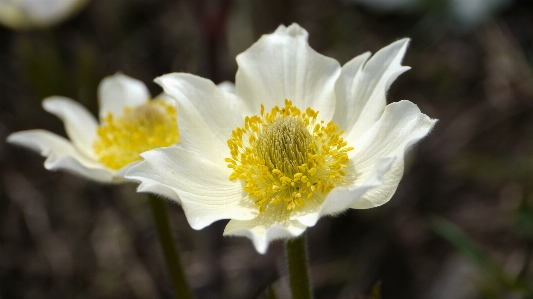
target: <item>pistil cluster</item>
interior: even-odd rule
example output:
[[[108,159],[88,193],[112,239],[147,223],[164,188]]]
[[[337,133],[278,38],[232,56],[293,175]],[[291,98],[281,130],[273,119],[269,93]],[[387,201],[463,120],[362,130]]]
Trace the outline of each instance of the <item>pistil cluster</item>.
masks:
[[[231,157],[224,159],[233,170],[229,180],[243,179],[243,188],[259,207],[261,213],[265,211],[269,205],[276,205],[283,202],[289,211],[301,206],[317,192],[325,194],[332,190],[338,182],[345,183],[345,169],[348,165],[349,160],[347,152],[353,150],[341,136],[343,133],[333,121],[326,122],[317,120],[318,112],[308,107],[303,113],[298,107],[293,106],[291,101],[285,99],[285,105],[282,109],[275,105],[269,113],[265,113],[263,104],[261,107],[261,114],[245,118],[244,126],[233,130],[231,137],[228,141]]]
[[[111,169],[117,170],[127,165],[132,162],[140,160],[140,153],[156,148],[169,146],[179,141],[176,107],[166,103],[162,100],[155,100],[136,107],[126,107],[123,114],[116,118],[110,111],[103,120],[102,124],[97,130],[97,138],[93,145],[94,151],[99,160]]]

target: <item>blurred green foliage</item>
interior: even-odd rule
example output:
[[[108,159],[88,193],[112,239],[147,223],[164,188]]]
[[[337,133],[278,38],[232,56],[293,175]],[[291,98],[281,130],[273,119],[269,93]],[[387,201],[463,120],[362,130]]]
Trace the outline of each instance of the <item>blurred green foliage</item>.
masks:
[[[474,262],[479,269],[483,281],[477,283],[484,298],[492,299],[493,298],[505,298],[509,293],[520,295],[520,298],[531,298],[533,295],[533,287],[531,278],[527,279],[518,277],[514,277],[505,271],[497,262],[492,259],[488,253],[484,250],[459,228],[450,222],[442,218],[436,216],[431,219],[431,225],[432,229],[460,250]]]

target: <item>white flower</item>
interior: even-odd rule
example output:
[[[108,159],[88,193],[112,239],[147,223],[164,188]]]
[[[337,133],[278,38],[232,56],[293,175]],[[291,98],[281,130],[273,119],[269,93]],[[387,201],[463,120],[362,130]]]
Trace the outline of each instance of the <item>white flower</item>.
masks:
[[[415,8],[421,4],[419,0],[343,0],[347,3],[352,2],[357,2],[375,10],[387,12],[388,11],[401,10],[405,10]]]
[[[45,130],[32,130],[17,132],[9,135],[6,141],[27,147],[39,152],[47,158],[44,164],[45,168],[52,170],[63,169],[78,175],[101,182],[122,182],[125,171],[140,160],[139,153],[158,147],[169,146],[179,141],[176,107],[173,100],[162,98],[151,101],[149,92],[144,84],[140,81],[121,74],[104,78],[99,86],[98,93],[100,112],[100,126],[93,115],[84,107],[77,102],[64,97],[54,96],[45,99],[42,104],[44,109],[60,118],[64,123],[66,132],[70,141],[61,136]]]
[[[0,23],[8,27],[15,29],[27,29],[51,26],[63,21],[77,12],[87,4],[89,0],[0,0]]]
[[[296,23],[289,27],[281,26],[272,34],[265,35],[243,53],[237,56],[238,69],[234,94],[228,89],[222,90],[210,81],[190,74],[177,73],[165,75],[156,79],[165,92],[177,100],[180,111],[179,125],[181,137],[180,146],[154,150],[141,154],[144,160],[127,171],[125,178],[141,182],[138,191],[158,193],[181,203],[190,224],[194,229],[200,229],[219,219],[231,219],[223,234],[245,236],[252,240],[258,252],[264,253],[271,240],[298,236],[323,216],[337,214],[350,208],[361,209],[375,207],[386,203],[394,193],[403,174],[405,151],[429,132],[436,121],[421,113],[416,105],[406,100],[386,105],[386,91],[394,80],[409,68],[400,65],[408,43],[407,39],[400,40],[379,51],[369,60],[370,53],[365,53],[353,59],[341,68],[338,62],[315,52],[307,43],[308,33]]]
[[[511,0],[450,0],[450,4],[452,13],[456,16],[459,21],[466,24],[477,24],[481,23],[486,20],[497,11],[503,8],[511,3]]]
[[[359,3],[377,11],[389,12],[392,11],[420,11],[424,9],[430,8],[440,13],[444,12],[464,25],[470,26],[482,23],[488,19],[498,11],[512,3],[514,0],[450,0],[431,3],[427,1],[419,0],[342,0],[347,3],[352,2]]]

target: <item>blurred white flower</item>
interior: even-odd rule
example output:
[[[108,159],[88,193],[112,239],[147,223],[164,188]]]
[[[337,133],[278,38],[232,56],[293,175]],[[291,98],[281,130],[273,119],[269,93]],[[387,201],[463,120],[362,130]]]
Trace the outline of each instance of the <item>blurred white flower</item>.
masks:
[[[163,96],[155,100],[150,100],[150,95],[145,85],[140,81],[121,74],[117,74],[103,79],[99,87],[98,92],[100,111],[100,124],[88,110],[77,102],[68,98],[57,96],[46,98],[43,102],[43,108],[63,120],[66,132],[70,140],[48,131],[42,130],[28,130],[14,133],[7,137],[8,142],[24,146],[39,152],[47,158],[44,164],[45,168],[52,170],[62,169],[99,182],[122,182],[125,171],[140,160],[140,153],[154,148],[167,146],[177,143],[179,139],[176,108],[174,101]]]
[[[449,0],[451,3],[451,8],[453,13],[458,19],[464,23],[469,24],[475,24],[480,23],[492,15],[496,11],[501,8],[510,3],[510,0]]]
[[[403,174],[405,151],[429,132],[436,122],[420,112],[416,105],[406,100],[386,105],[386,92],[393,81],[409,68],[400,64],[408,44],[408,39],[400,40],[382,49],[370,59],[370,52],[357,56],[341,68],[337,61],[315,52],[307,43],[308,33],[296,23],[288,27],[281,26],[272,34],[265,35],[237,58],[238,68],[234,93],[230,88],[221,89],[210,81],[190,74],[176,73],[165,75],[156,79],[166,93],[177,100],[180,111],[179,123],[181,137],[180,146],[157,149],[141,154],[144,160],[128,170],[125,177],[140,182],[138,191],[158,193],[181,203],[190,224],[194,229],[200,229],[219,219],[230,219],[224,234],[246,236],[252,240],[258,252],[264,253],[272,240],[298,236],[324,216],[338,214],[350,208],[365,209],[382,205],[392,197]]]
[[[404,10],[412,8],[417,6],[417,5],[420,0],[344,0],[344,2],[357,2],[377,11],[385,11]]]
[[[382,11],[386,12],[393,11],[412,11],[417,9],[426,8],[438,10],[445,9],[449,16],[456,19],[465,25],[474,25],[484,21],[499,9],[504,7],[512,1],[510,0],[448,0],[443,3],[426,0],[344,0],[344,2],[356,2],[366,6],[377,11]]]
[[[88,0],[0,0],[0,24],[11,28],[20,30],[52,26],[65,20],[73,15],[83,8],[88,2]]]

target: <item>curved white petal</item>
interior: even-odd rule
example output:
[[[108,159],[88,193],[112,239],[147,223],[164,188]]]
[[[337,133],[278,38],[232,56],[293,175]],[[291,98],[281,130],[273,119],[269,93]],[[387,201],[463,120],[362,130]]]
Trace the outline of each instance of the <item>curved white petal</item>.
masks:
[[[235,84],[229,81],[223,81],[217,85],[219,88],[225,92],[236,94],[236,89]]]
[[[259,253],[264,254],[266,251],[270,242],[279,239],[286,239],[298,236],[304,232],[307,227],[295,220],[291,220],[286,217],[287,213],[284,211],[285,207],[282,203],[273,207],[279,209],[279,211],[271,211],[271,213],[265,213],[259,214],[256,218],[247,221],[231,220],[227,225],[224,232],[224,236],[244,236],[251,239],[256,249]]]
[[[130,163],[115,171],[113,179],[114,184],[115,183],[120,183],[126,181],[125,177],[124,177],[127,171],[131,168],[137,164],[141,162],[142,161],[136,161]]]
[[[274,105],[283,106],[285,98],[291,100],[295,106],[303,110],[309,107],[319,111],[319,119],[331,119],[335,104],[334,86],[340,72],[340,65],[336,60],[322,55],[313,50],[308,44],[308,32],[296,24],[287,27],[280,25],[273,34],[263,35],[257,42],[244,52],[237,56],[238,70],[236,76],[236,85],[237,95],[245,100],[250,110],[257,114],[260,110],[260,104],[264,104],[267,110],[271,109]]]
[[[386,105],[386,93],[393,81],[401,74],[411,68],[400,65],[408,45],[409,39],[403,39],[393,43],[388,46],[381,49],[366,62],[370,54],[366,53],[356,57],[344,65],[340,76],[335,87],[336,99],[335,115],[333,119],[339,127],[345,131],[347,135],[352,135],[352,138],[356,139],[367,131],[380,117]]]
[[[58,96],[54,96],[43,99],[42,106],[46,111],[55,115],[63,121],[65,128],[65,130],[73,145],[82,153],[91,159],[95,159],[95,155],[93,149],[93,144],[96,137],[96,132],[98,124],[96,118],[83,106],[74,100],[67,98]]]
[[[166,94],[164,92],[160,94],[153,98],[155,100],[161,100],[168,105],[176,106],[176,100],[172,97],[170,95]]]
[[[113,173],[98,162],[87,158],[82,154],[66,139],[60,136],[45,130],[30,130],[13,133],[7,139],[8,142],[26,147],[38,152],[43,156],[47,158],[44,164],[45,168],[49,170],[56,170],[61,169],[96,181],[110,183],[118,180],[113,178]]]
[[[368,191],[381,186],[384,184],[384,176],[391,168],[395,159],[394,157],[385,157],[376,161],[372,170],[363,183],[359,184],[354,187],[348,187],[336,188],[330,191],[322,205],[318,211],[304,214],[300,216],[296,217],[296,219],[306,226],[314,226],[320,217],[327,215],[332,215],[343,212],[357,203]]]
[[[178,119],[178,125],[180,132],[180,145],[190,151],[195,152],[212,160],[224,164],[224,159],[230,156],[227,141],[230,137],[233,129],[244,125],[244,119],[240,111],[238,102],[235,95],[222,91],[211,81],[194,75],[181,73],[172,73],[156,78],[155,82],[159,84],[167,94],[173,97],[178,103],[179,112]]]
[[[405,153],[410,147],[428,134],[436,122],[436,120],[432,119],[420,112],[419,108],[414,104],[408,101],[401,101],[388,105],[379,121],[364,135],[356,141],[347,141],[356,148],[350,154],[350,159],[353,159],[356,166],[357,173],[362,174],[370,172],[376,162],[383,157],[397,157],[390,170],[386,173],[384,184],[365,193],[361,199],[351,206],[353,208],[369,208],[378,206],[387,202],[393,195],[403,175],[404,157]],[[347,179],[354,179],[357,186],[364,178],[364,174],[357,177]]]
[[[166,147],[152,150],[141,154],[144,160],[130,168],[124,178],[139,182],[138,191],[156,193],[170,198],[181,203],[191,227],[195,229],[201,229],[215,221],[222,219],[231,219],[248,220],[256,216],[258,210],[252,200],[246,200],[240,181],[228,181],[231,171],[222,163],[215,163],[203,157],[179,147]]]
[[[143,82],[120,73],[118,73],[112,76],[109,76],[103,79],[98,88],[98,97],[100,110],[99,115],[102,120],[107,114],[107,112],[111,112],[114,116],[122,115],[125,107],[132,107],[144,104],[150,99],[150,95],[146,86]]]

